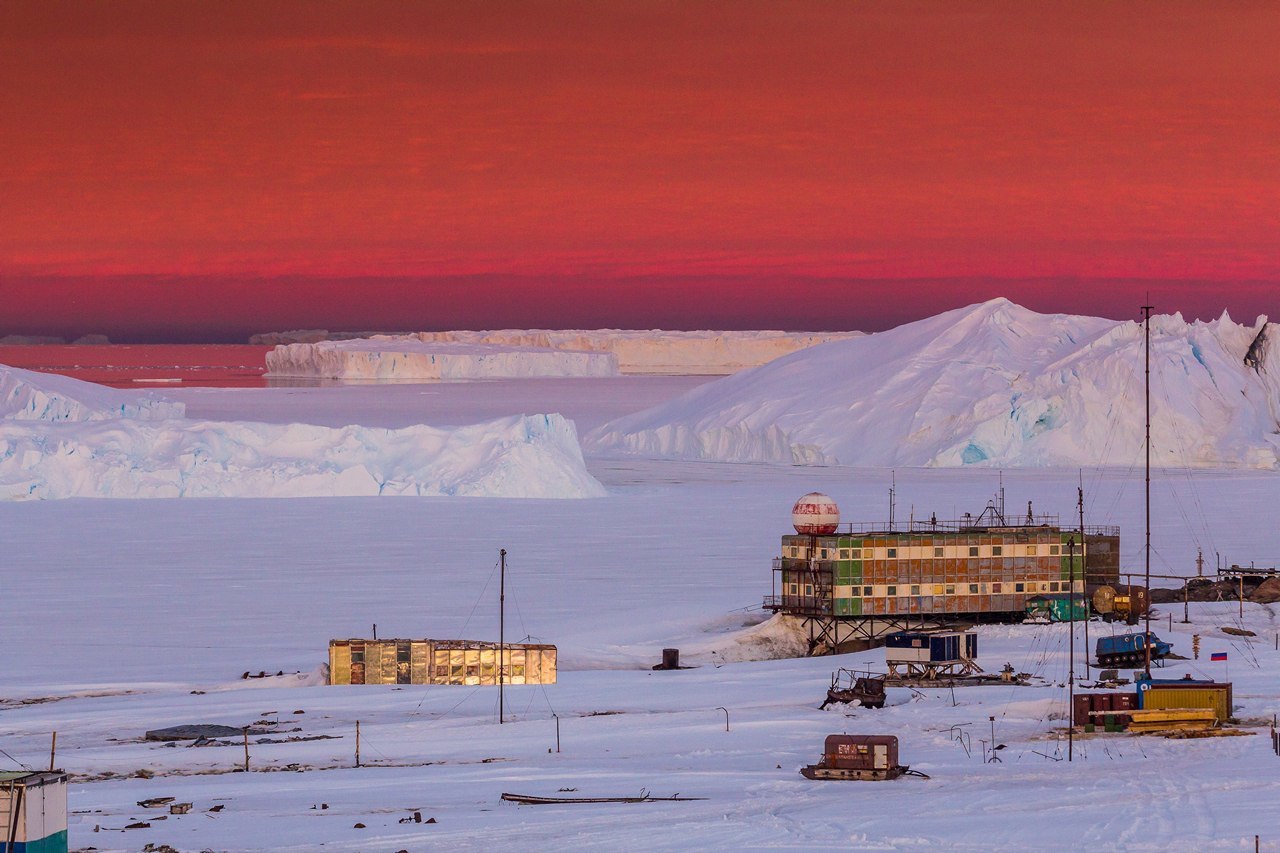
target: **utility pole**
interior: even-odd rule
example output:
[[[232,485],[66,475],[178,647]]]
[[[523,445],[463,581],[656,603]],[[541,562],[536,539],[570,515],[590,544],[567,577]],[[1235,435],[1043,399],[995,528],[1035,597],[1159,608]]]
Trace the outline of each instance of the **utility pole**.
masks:
[[[1069,694],[1068,713],[1067,717],[1069,722],[1068,735],[1068,761],[1072,762],[1073,756],[1074,714],[1074,686],[1075,682],[1074,667],[1074,637],[1075,595],[1074,591],[1075,575],[1075,540],[1073,536],[1068,542],[1070,574],[1070,586],[1071,592],[1068,597],[1070,638],[1069,645]]]
[[[1150,376],[1150,319],[1153,306],[1142,305],[1144,334],[1144,367],[1145,419],[1145,499],[1146,513],[1145,546],[1144,550],[1146,595],[1145,604],[1144,668],[1147,679],[1151,679],[1150,624],[1150,612],[1151,608],[1150,593],[1151,523],[1150,485],[1151,437]]]
[[[505,549],[500,549],[500,630],[498,656],[498,672],[500,725],[504,723],[504,687],[505,681],[504,677],[505,649],[504,637],[505,623],[505,559],[507,553]]]

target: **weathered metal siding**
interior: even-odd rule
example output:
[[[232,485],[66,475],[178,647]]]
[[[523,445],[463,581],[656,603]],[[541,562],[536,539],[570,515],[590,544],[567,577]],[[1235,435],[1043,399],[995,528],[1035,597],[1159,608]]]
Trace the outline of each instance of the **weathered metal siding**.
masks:
[[[898,741],[896,736],[880,735],[859,736],[855,735],[828,735],[824,745],[824,765],[830,768],[858,770],[884,770],[898,767]]]
[[[1065,542],[1079,535],[1055,527],[958,532],[882,534],[861,537],[841,536],[783,536],[779,563],[782,585],[779,603],[784,612],[841,616],[958,615],[1022,611],[1031,595],[1068,593],[1074,580],[1075,591],[1083,592],[1085,584],[1078,543],[1073,567]],[[1118,544],[1118,537],[1095,537]]]
[[[15,849],[44,853],[64,853],[68,850],[67,827],[67,776],[61,772],[35,772],[0,773],[0,826],[4,834],[0,841],[7,841],[10,828],[14,833]]]
[[[330,684],[446,684],[496,686],[499,682],[498,662],[499,654],[498,644],[475,641],[440,640],[366,640],[331,640],[330,647]],[[555,646],[540,644],[506,644],[503,649],[504,671],[502,679],[505,684],[540,684],[555,683],[557,676],[557,650]]]

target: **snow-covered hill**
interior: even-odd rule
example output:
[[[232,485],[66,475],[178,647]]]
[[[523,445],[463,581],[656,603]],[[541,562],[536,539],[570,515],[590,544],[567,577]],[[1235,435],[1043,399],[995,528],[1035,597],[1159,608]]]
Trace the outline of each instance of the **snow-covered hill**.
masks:
[[[1130,465],[1141,458],[1143,441],[1143,335],[1139,323],[1069,315],[1041,315],[999,298],[868,336],[817,346],[694,390],[667,404],[605,424],[583,441],[592,452],[710,460],[874,466],[1025,466]],[[1153,463],[1161,465],[1275,468],[1280,457],[1280,364],[1267,339],[1276,334],[1263,316],[1252,326],[1237,325],[1226,314],[1214,322],[1185,322],[1180,315],[1153,317],[1151,328]]]
[[[383,495],[445,495],[564,498],[603,496],[606,490],[587,472],[573,423],[558,415],[517,415],[451,430],[418,425],[396,429],[190,420],[182,417],[183,405],[148,396],[116,391],[69,378],[0,367],[0,499],[88,497],[281,497]]]

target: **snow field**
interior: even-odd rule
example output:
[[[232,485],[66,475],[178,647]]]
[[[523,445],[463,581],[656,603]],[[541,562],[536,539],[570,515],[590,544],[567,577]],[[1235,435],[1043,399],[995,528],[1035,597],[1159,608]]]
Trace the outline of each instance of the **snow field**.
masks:
[[[758,605],[795,497],[816,488],[837,498],[847,519],[883,516],[889,471],[602,459],[589,463],[612,496],[598,501],[309,499],[271,501],[184,502],[70,501],[0,504],[8,564],[6,606],[20,617],[0,622],[0,642],[26,651],[7,669],[0,716],[4,750],[31,764],[46,760],[49,731],[59,730],[60,765],[88,777],[153,769],[157,778],[79,782],[72,787],[72,845],[131,851],[150,841],[190,849],[424,849],[732,849],[770,844],[818,849],[1242,849],[1260,832],[1266,849],[1276,849],[1275,765],[1263,735],[1200,742],[1099,735],[1077,741],[1077,763],[1051,761],[1066,705],[1066,629],[1061,626],[983,627],[979,662],[994,672],[1006,662],[1047,679],[1045,687],[969,689],[920,697],[895,689],[884,712],[817,710],[834,667],[881,663],[883,651],[836,658],[717,663],[742,652],[740,640],[760,630]],[[496,691],[442,687],[286,688],[237,678],[242,671],[315,671],[331,637],[367,636],[374,621],[381,636],[496,637],[496,548],[509,548],[508,636],[557,643],[562,659],[560,684],[507,690],[515,724],[496,725]],[[1155,570],[1192,572],[1196,542],[1237,560],[1274,558],[1272,531],[1250,522],[1252,508],[1275,502],[1280,484],[1262,472],[1156,472]],[[1202,661],[1168,669],[1210,675],[1209,653],[1228,650],[1240,715],[1256,722],[1280,710],[1273,608],[1247,604],[1245,625],[1259,633],[1253,641],[1227,637],[1218,628],[1236,624],[1234,603],[1193,605],[1194,627],[1173,624],[1175,651],[1186,654],[1192,630],[1203,634]],[[816,760],[826,733],[897,733],[904,761],[934,777],[868,785],[807,782],[796,770]],[[253,767],[310,766],[308,772],[223,773],[243,758],[239,747],[172,748],[135,741],[145,729],[185,722],[251,723],[270,710],[301,735],[332,734],[339,739],[251,746]],[[1125,567],[1140,566],[1141,473],[1086,471],[1089,523],[1120,523]],[[972,507],[995,487],[994,471],[899,469],[899,511]],[[553,794],[565,786],[587,794],[683,793],[706,802],[520,808],[497,802],[502,791]],[[1005,471],[1010,506],[1034,495],[1038,512],[1071,513],[1076,471]],[[196,802],[196,811],[127,833],[91,832],[148,817],[134,802],[155,795]],[[984,766],[977,754],[993,714],[1004,763]],[[649,672],[667,645],[698,670]],[[321,769],[353,763],[357,718],[365,762],[430,766]],[[129,690],[133,693],[15,706],[14,700]],[[969,722],[972,756],[948,737],[949,726]],[[439,824],[398,824],[414,808]],[[562,753],[554,750],[554,712],[561,716]],[[728,734],[717,705],[731,709]]]

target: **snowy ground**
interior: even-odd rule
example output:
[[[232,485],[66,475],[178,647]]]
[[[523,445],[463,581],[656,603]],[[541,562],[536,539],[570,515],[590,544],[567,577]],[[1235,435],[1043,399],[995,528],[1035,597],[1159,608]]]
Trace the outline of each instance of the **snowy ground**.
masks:
[[[1192,624],[1171,626],[1176,652],[1189,655],[1189,633],[1202,634],[1201,661],[1170,665],[1169,674],[1223,675],[1230,666],[1238,714],[1258,735],[1196,741],[1101,735],[1078,738],[1074,763],[1061,762],[1068,632],[1061,625],[984,628],[979,660],[991,671],[1008,662],[1043,679],[1028,687],[930,692],[893,690],[885,710],[816,710],[835,665],[879,665],[883,651],[832,658],[719,663],[749,655],[739,641],[761,633],[759,604],[795,497],[815,488],[835,496],[848,520],[885,518],[889,470],[588,458],[589,471],[611,492],[606,498],[568,501],[442,498],[98,501],[72,500],[0,504],[3,577],[0,641],[10,654],[0,686],[0,750],[36,768],[48,760],[49,732],[58,731],[58,766],[73,772],[71,847],[121,851],[164,842],[182,850],[665,849],[1023,849],[1250,850],[1256,832],[1264,849],[1280,850],[1279,762],[1261,725],[1280,709],[1280,660],[1273,607],[1246,604],[1243,623],[1259,635],[1246,641],[1219,630],[1239,623],[1236,604],[1192,605]],[[476,422],[532,399],[588,428],[702,381],[619,379],[439,386],[425,399],[412,386],[179,391],[192,417],[449,425]],[[508,689],[509,724],[498,726],[493,689],[302,686],[322,662],[331,636],[415,636],[496,638],[496,550],[509,549],[508,635],[557,643],[563,660],[558,685]],[[1156,573],[1192,573],[1196,546],[1229,562],[1276,563],[1274,520],[1280,481],[1273,473],[1161,470],[1154,479]],[[816,759],[826,733],[898,734],[903,760],[933,777],[877,784],[808,782],[796,770]],[[998,486],[994,470],[897,470],[898,517],[978,511]],[[245,724],[279,718],[279,729],[340,739],[251,745],[251,773],[230,773],[244,758],[241,746],[189,749],[142,742],[145,729],[190,722]],[[1141,567],[1142,471],[1084,470],[1090,524],[1122,524],[1124,565]],[[1007,505],[1071,515],[1077,471],[1005,471]],[[708,798],[688,803],[522,807],[499,803],[500,792],[553,794],[565,787],[586,795],[673,794]],[[134,804],[159,795],[196,803],[194,811],[124,833],[121,826],[163,814]],[[696,670],[649,672],[664,646],[678,646]],[[305,677],[240,681],[245,670],[301,671]],[[982,763],[993,715],[1002,763]],[[354,769],[354,721],[362,725],[363,768]],[[416,809],[436,824],[398,823]],[[1212,651],[1228,651],[1229,665],[1208,663]],[[963,746],[949,732],[957,724],[969,735]],[[560,716],[561,752],[555,753],[555,713]]]

